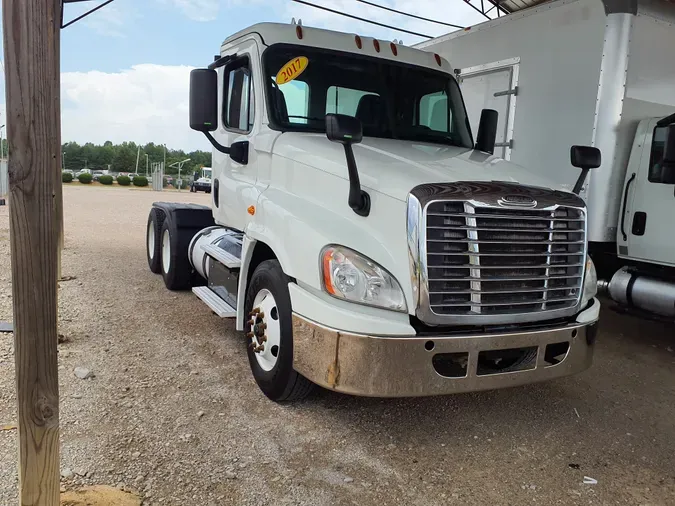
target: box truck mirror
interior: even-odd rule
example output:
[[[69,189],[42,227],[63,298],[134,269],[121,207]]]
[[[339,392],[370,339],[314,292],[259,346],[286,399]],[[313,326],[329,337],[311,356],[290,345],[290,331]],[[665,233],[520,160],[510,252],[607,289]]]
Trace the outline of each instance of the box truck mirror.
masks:
[[[369,215],[370,207],[370,199],[369,194],[361,189],[359,176],[352,148],[352,144],[359,143],[362,141],[362,124],[360,120],[354,117],[340,114],[326,114],[325,119],[326,136],[330,141],[343,144],[347,163],[350,186],[348,201],[349,205],[356,214],[364,217]]]
[[[595,147],[585,146],[578,146],[576,145],[571,147],[570,153],[571,163],[574,167],[582,168],[582,171],[574,186],[573,191],[575,194],[579,194],[590,169],[601,167],[601,153],[599,149]]]
[[[210,133],[218,128],[218,93],[217,74],[216,70],[210,68],[208,69],[196,69],[191,71],[190,78],[189,120],[191,129],[202,132],[213,146],[219,151],[226,154],[230,154],[230,149],[218,143]]]
[[[482,151],[490,154],[494,153],[498,120],[498,113],[496,110],[488,109],[482,109],[475,147],[476,150]]]
[[[664,167],[675,168],[675,124],[672,124],[667,127],[666,131],[666,135],[664,147],[663,164]]]
[[[662,165],[662,182],[665,184],[675,184],[675,124],[670,124],[666,130],[666,136],[664,145],[664,149]]]

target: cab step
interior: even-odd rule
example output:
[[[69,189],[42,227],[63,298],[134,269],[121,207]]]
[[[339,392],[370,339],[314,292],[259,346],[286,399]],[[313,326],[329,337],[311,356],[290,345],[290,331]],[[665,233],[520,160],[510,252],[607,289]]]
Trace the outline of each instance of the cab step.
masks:
[[[221,248],[217,246],[210,244],[202,246],[202,250],[209,256],[222,264],[229,269],[239,269],[241,265],[241,259],[233,255]]]
[[[232,307],[209,288],[205,286],[192,287],[192,292],[210,308],[214,312],[221,318],[236,318],[236,309]]]

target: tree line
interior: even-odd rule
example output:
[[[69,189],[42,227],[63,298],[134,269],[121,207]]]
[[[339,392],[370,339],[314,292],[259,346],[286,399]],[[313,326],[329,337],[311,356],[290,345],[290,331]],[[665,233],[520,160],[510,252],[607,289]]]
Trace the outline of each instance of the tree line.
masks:
[[[114,144],[110,141],[106,141],[103,145],[96,145],[92,143],[81,145],[75,142],[68,142],[62,145],[62,161],[63,169],[77,171],[87,168],[93,170],[104,170],[108,169],[114,172],[135,172],[139,145],[133,142],[124,142],[120,144]],[[166,174],[177,174],[178,169],[168,167],[173,163],[182,161],[189,158],[190,162],[184,163],[181,174],[189,174],[200,169],[201,166],[211,167],[211,152],[199,151],[188,152],[166,148]],[[140,156],[138,160],[138,174],[145,174],[146,168],[146,154],[148,155],[147,162],[150,172],[153,163],[163,162],[165,155],[165,146],[153,143],[140,145]]]

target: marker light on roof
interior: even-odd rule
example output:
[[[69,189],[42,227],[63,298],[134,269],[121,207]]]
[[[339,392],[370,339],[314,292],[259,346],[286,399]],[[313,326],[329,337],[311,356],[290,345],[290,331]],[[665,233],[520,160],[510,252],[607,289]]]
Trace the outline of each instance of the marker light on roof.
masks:
[[[359,35],[356,35],[355,37],[355,41],[357,48],[362,49],[362,41]]]
[[[296,32],[297,38],[301,40],[303,37],[303,35],[302,26],[298,25],[297,27],[296,25]]]
[[[380,50],[380,45],[378,40],[374,39],[373,42],[374,47],[377,53],[378,52],[379,54]]]
[[[391,49],[391,50],[394,56],[397,56],[397,47],[395,43],[393,42],[392,41],[390,45]]]
[[[438,65],[441,66],[442,66],[442,61],[440,55],[436,54],[434,54],[434,56]]]

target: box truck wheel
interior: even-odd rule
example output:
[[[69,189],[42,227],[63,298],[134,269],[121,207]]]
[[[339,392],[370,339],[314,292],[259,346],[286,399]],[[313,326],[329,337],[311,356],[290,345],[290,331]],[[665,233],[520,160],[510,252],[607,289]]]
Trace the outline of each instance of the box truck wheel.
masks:
[[[190,230],[182,230],[177,228],[170,214],[168,214],[162,224],[160,238],[161,236],[161,271],[166,287],[171,290],[183,290],[191,288],[192,270],[188,257],[188,249],[189,243],[193,235]]]
[[[275,401],[290,401],[299,400],[307,396],[313,388],[313,384],[293,369],[293,347],[291,303],[288,287],[288,279],[282,270],[278,261],[268,260],[261,263],[253,273],[246,293],[245,308],[248,319],[246,325],[249,362],[256,382],[266,396]]]
[[[164,212],[156,208],[152,208],[150,211],[147,224],[146,237],[146,249],[148,264],[152,273],[159,274],[161,271],[161,239],[160,237],[162,224],[164,220]]]

